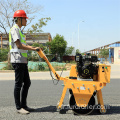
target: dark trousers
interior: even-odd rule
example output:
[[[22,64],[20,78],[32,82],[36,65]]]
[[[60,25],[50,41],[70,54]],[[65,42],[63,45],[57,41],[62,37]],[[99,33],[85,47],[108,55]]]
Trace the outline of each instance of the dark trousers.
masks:
[[[12,65],[15,71],[15,83],[14,92],[14,96],[16,107],[18,110],[22,108],[28,107],[27,106],[27,100],[28,90],[31,84],[30,78],[29,75],[28,68],[27,64],[21,63],[12,63]]]

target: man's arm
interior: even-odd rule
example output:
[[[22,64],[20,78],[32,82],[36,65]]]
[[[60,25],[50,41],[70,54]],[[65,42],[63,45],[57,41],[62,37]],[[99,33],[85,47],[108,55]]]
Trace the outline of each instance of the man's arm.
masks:
[[[41,48],[37,47],[34,47],[27,45],[22,44],[19,40],[19,39],[15,42],[16,44],[16,46],[20,49],[27,50],[31,50],[36,51],[36,50]]]

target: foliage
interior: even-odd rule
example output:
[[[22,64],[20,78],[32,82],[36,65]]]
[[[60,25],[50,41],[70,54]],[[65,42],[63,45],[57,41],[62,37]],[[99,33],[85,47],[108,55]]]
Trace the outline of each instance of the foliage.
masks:
[[[79,49],[76,49],[76,54],[80,54],[81,52],[80,53]]]
[[[1,0],[0,3],[0,34],[6,34],[6,37],[9,37],[8,32],[13,25],[14,24],[12,20],[13,20],[13,15],[15,11],[20,10],[25,10],[26,13],[29,18],[28,20],[27,18],[27,25],[25,26],[22,28],[22,32],[24,30],[26,26],[30,24],[32,24],[30,23],[34,20],[32,19],[35,19],[36,15],[37,14],[41,12],[42,6],[38,4],[39,5],[34,5],[29,2],[27,1],[29,0]],[[8,53],[8,66],[10,66],[10,56]]]
[[[28,51],[28,61],[32,61],[32,57],[33,58],[31,54],[32,54],[32,51]]]
[[[35,47],[40,47],[40,44],[38,43],[33,43],[32,46]]]
[[[50,52],[53,54],[61,55],[60,56],[61,59],[64,54],[65,54],[65,50],[67,46],[67,43],[64,39],[64,37],[58,34],[56,34],[56,35],[51,42],[47,42],[47,44],[50,48]]]
[[[0,31],[1,30],[0,32],[2,33],[6,33],[7,37],[8,35],[7,29],[10,29],[12,27],[13,23],[12,21],[14,12],[17,10],[26,10],[24,11],[28,14],[26,15],[30,18],[27,20],[27,25],[31,23],[36,16],[35,16],[38,12],[39,14],[42,8],[42,6],[38,5],[34,5],[32,4],[26,0],[1,0],[0,3],[0,17],[1,15],[0,20],[0,29],[1,27]],[[25,28],[24,26],[23,30]]]
[[[85,55],[87,53],[80,53],[81,55]]]
[[[31,70],[31,72],[35,71],[33,72],[40,71],[49,71],[49,67],[43,64],[37,64],[35,68],[36,69],[33,69],[29,68],[29,73]],[[56,71],[67,70],[65,66],[64,65],[60,66],[58,65],[54,65],[54,68]]]
[[[39,44],[40,43],[35,43],[31,46],[35,47],[39,47],[43,50],[45,54],[48,54],[49,50],[48,52],[48,48],[47,45]]]
[[[0,62],[3,61],[7,61],[8,59],[8,55],[9,49],[0,49]]]
[[[41,18],[38,23],[35,23],[37,24],[30,26],[32,27],[28,29],[27,32],[27,33],[31,34],[34,33],[38,33],[42,32],[42,28],[41,30],[42,27],[47,25],[48,20],[51,20],[50,16],[49,18]],[[35,43],[31,46],[35,47],[39,47],[43,50],[45,54],[48,54],[49,50],[48,52],[48,47],[45,45],[37,43]],[[28,60],[37,61],[39,57],[37,54],[37,51],[36,53],[35,51],[33,55],[32,52],[29,52],[28,55]],[[34,38],[38,36],[36,35],[34,35]]]
[[[99,55],[98,54],[99,57],[107,59],[109,55],[109,49],[101,49]]]
[[[41,28],[42,28],[42,27],[47,25],[48,20],[52,20],[51,19],[50,17],[46,18],[42,18],[37,22],[39,23],[35,23],[37,24],[30,26],[32,27],[28,29],[27,33],[31,33],[29,34],[34,33],[38,33],[43,32]]]
[[[40,71],[45,70],[45,66],[42,64],[38,64],[37,68],[38,66],[38,70],[42,70]]]
[[[28,60],[31,61],[38,61],[39,57],[37,53],[38,52],[28,51]],[[48,54],[48,47],[43,45],[44,44],[35,43],[31,46],[35,47],[39,47],[43,50],[45,54]],[[50,60],[52,56],[48,56],[49,61]],[[50,59],[49,60],[49,58],[50,58]]]
[[[75,48],[71,46],[71,48],[70,46],[67,50],[66,48],[65,54],[66,56],[71,54],[74,49]]]
[[[39,57],[37,53],[33,51],[28,51],[28,61],[38,61],[39,59]]]

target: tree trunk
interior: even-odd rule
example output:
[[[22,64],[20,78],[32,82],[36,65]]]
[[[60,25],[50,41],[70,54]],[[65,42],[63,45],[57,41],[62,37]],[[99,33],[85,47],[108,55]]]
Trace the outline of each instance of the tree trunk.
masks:
[[[11,69],[10,58],[10,50],[8,53],[8,69],[10,70]]]

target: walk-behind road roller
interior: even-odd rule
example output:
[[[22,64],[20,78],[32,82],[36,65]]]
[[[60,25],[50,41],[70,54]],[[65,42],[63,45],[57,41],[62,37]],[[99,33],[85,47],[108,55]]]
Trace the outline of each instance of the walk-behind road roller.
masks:
[[[97,99],[99,107],[99,112],[103,114],[104,113],[106,113],[106,110],[103,101],[102,93],[101,89],[105,86],[106,86],[106,83],[110,83],[110,78],[111,66],[103,64],[97,64],[98,58],[97,60],[97,56],[91,56],[88,54],[87,54],[83,56],[81,54],[77,54],[75,57],[76,65],[72,65],[71,68],[69,77],[62,77],[58,75],[50,63],[45,55],[41,49],[38,51],[37,51],[39,56],[45,60],[48,65],[50,69],[58,80],[62,80],[64,82],[63,86],[64,86],[60,101],[59,102],[57,106],[58,109],[61,109],[63,104],[63,101],[67,90],[68,88],[70,93],[69,102],[70,108],[72,109],[75,114],[80,114],[84,115],[89,114],[94,110],[95,106],[95,95],[97,95]]]

